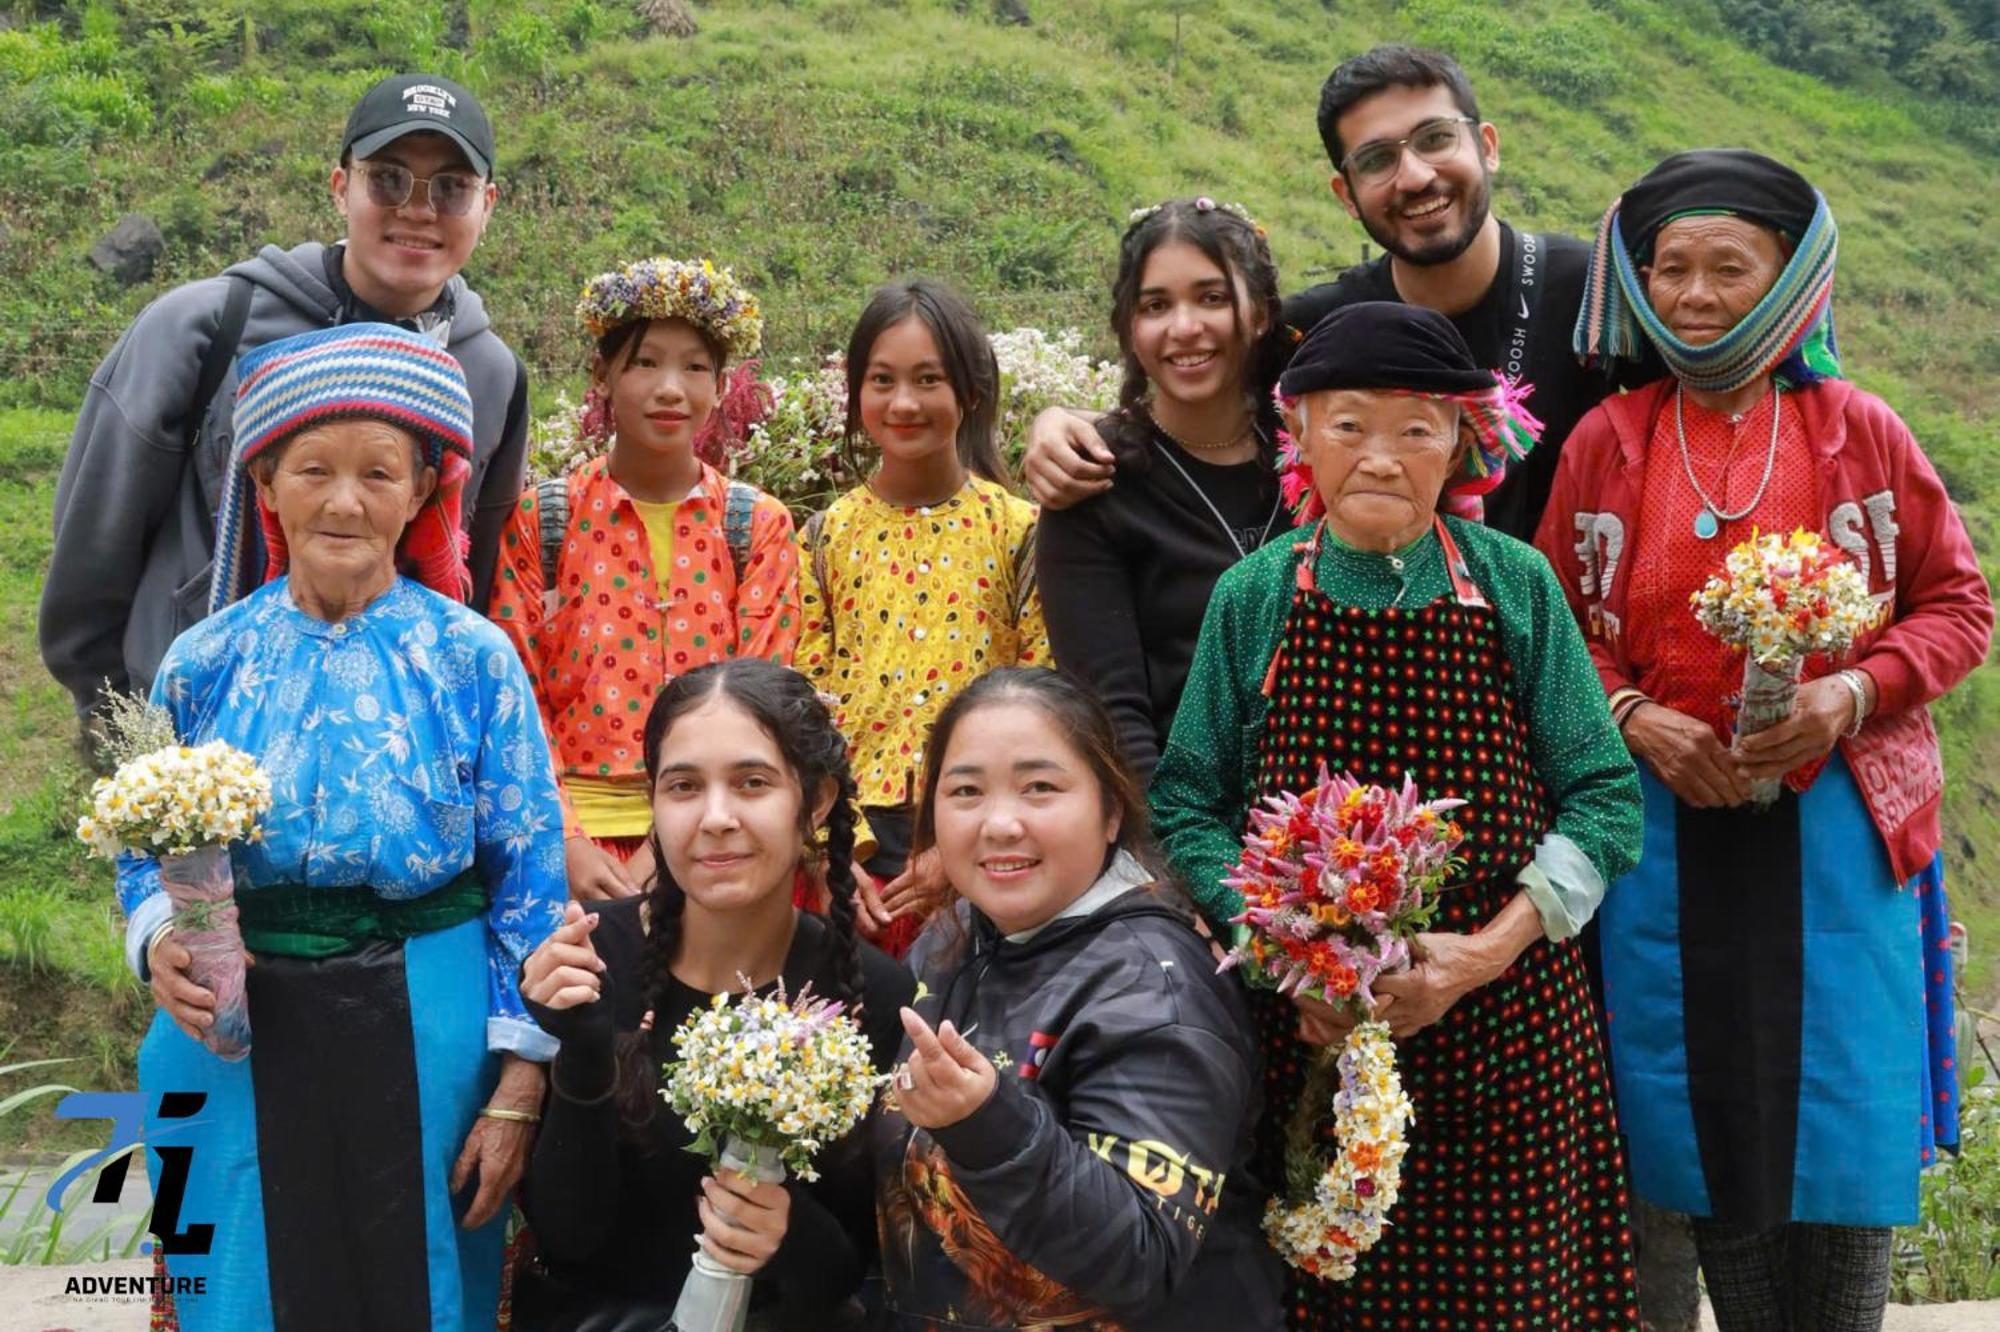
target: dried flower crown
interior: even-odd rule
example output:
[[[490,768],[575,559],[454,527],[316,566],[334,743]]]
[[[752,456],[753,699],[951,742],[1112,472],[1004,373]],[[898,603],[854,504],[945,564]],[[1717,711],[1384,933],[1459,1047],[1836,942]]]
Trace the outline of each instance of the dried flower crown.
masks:
[[[1232,214],[1247,223],[1260,238],[1267,235],[1265,228],[1255,220],[1246,208],[1240,204],[1231,202],[1219,202],[1208,196],[1198,196],[1191,203],[1196,211],[1204,213],[1218,210]],[[1133,209],[1127,216],[1128,229],[1141,223],[1168,205],[1162,203]]]
[[[640,260],[589,279],[575,310],[579,324],[595,339],[614,329],[639,319],[683,319],[704,330],[722,344],[731,358],[740,361],[758,354],[763,324],[759,303],[727,268],[717,269],[707,260],[682,260],[660,257]]]

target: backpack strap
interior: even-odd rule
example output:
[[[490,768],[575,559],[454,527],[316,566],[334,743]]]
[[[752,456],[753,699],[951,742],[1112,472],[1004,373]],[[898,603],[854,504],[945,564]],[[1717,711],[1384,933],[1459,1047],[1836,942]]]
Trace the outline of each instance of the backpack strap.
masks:
[[[732,479],[727,486],[725,510],[725,536],[737,581],[740,585],[747,565],[751,548],[754,511],[759,492],[753,485]]]
[[[544,586],[544,615],[552,613],[562,600],[557,584],[560,556],[567,533],[569,510],[569,479],[566,475],[541,479],[535,487],[540,544],[540,557]]]
[[[219,319],[216,333],[204,352],[188,419],[186,440],[191,451],[199,434],[210,406],[235,357],[246,324],[254,285],[245,277],[231,274],[228,278],[229,291]]]
[[[831,597],[825,531],[828,510],[820,510],[808,520],[801,534],[801,540],[809,560],[811,576],[814,580],[822,608],[831,659],[837,643],[837,622]]]
[[[222,459],[220,496],[213,512],[209,509],[205,491],[199,483],[187,488],[188,502],[199,518],[198,529],[209,538],[212,558],[207,608],[211,614],[232,603],[263,578],[263,567],[252,567],[258,547],[256,510],[252,487],[240,469],[231,466],[234,457]],[[248,278],[232,274],[214,336],[202,354],[195,388],[184,427],[184,475],[200,476],[197,451],[212,402],[237,353],[247,321],[254,288]]]

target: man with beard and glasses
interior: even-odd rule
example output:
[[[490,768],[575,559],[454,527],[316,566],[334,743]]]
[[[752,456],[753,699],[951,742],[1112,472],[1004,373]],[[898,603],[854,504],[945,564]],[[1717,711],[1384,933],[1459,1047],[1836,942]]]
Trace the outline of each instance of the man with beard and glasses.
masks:
[[[1432,308],[1449,317],[1480,363],[1534,387],[1527,405],[1544,423],[1543,439],[1526,460],[1515,462],[1484,502],[1487,525],[1530,541],[1547,499],[1562,441],[1576,421],[1616,385],[1604,373],[1583,369],[1569,348],[1590,254],[1588,241],[1518,231],[1490,213],[1490,182],[1500,163],[1498,130],[1480,119],[1474,93],[1462,68],[1445,54],[1402,45],[1382,45],[1339,65],[1323,86],[1317,126],[1333,166],[1332,192],[1386,254],[1287,299],[1264,356],[1262,390],[1268,391],[1307,332],[1334,309],[1362,301],[1398,301]],[[1050,509],[1072,506],[1112,485],[1113,459],[1085,414],[1050,408],[1033,425],[1024,471],[1035,498]]]
[[[80,409],[54,504],[54,547],[41,601],[40,642],[45,666],[72,694],[88,735],[105,689],[146,694],[169,642],[197,621],[265,582],[269,560],[247,486],[230,487],[237,354],[310,330],[363,322],[396,323],[444,348],[463,370],[475,410],[462,526],[470,549],[470,582],[456,594],[483,611],[502,532],[523,485],[528,417],[527,375],[519,359],[492,330],[483,303],[460,276],[496,206],[493,129],[478,99],[461,85],[434,75],[406,74],[380,80],[351,112],[328,183],[347,237],[329,246],[312,240],[288,250],[272,245],[226,272],[172,289],[148,304],[97,367]]]

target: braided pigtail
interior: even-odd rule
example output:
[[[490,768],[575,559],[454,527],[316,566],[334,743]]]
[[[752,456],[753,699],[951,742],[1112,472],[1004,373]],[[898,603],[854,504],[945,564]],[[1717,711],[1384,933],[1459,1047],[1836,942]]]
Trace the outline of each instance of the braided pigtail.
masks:
[[[656,830],[648,834],[656,869],[646,898],[647,932],[642,954],[646,1011],[656,1014],[661,1011],[671,978],[671,967],[678,949],[686,896],[669,874]],[[660,1063],[651,1051],[651,1031],[644,1028],[620,1034],[614,1047],[617,1082],[616,1100],[622,1132],[635,1141],[644,1142],[649,1137],[645,1132],[659,1108]]]
[[[863,1005],[864,983],[857,915],[857,890],[852,857],[856,831],[855,797],[858,789],[845,760],[844,750],[836,777],[839,792],[825,824],[828,855],[827,880],[830,896],[827,917],[834,935],[841,986],[846,992],[838,997],[858,1014]]]
[[[649,786],[659,780],[660,755],[675,720],[719,695],[749,715],[774,741],[799,788],[798,836],[802,854],[815,838],[812,810],[830,784],[836,793],[825,822],[828,885],[832,898],[828,918],[838,952],[836,974],[840,1000],[858,1010],[864,986],[856,911],[857,889],[852,864],[856,832],[856,786],[847,761],[847,745],[828,708],[805,678],[790,668],[754,658],[734,658],[679,675],[660,692],[648,716],[644,740]],[[649,837],[656,868],[647,896],[648,932],[643,954],[646,1005],[656,1015],[665,1010],[680,942],[686,895],[674,879],[656,828]],[[629,1133],[644,1129],[658,1110],[660,1075],[649,1032],[621,1036],[619,1102],[622,1123]]]

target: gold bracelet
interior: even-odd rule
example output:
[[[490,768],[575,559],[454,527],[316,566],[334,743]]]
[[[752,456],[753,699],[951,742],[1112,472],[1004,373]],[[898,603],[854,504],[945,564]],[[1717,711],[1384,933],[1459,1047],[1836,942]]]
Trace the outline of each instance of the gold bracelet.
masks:
[[[476,1112],[478,1116],[507,1122],[533,1125],[541,1122],[541,1115],[537,1113],[492,1107],[483,1107]]]

